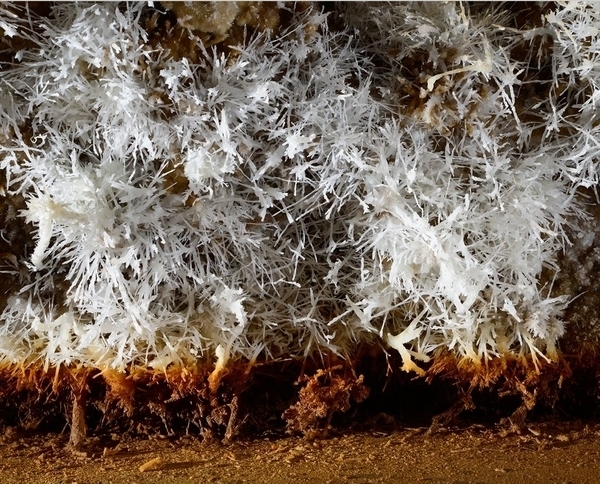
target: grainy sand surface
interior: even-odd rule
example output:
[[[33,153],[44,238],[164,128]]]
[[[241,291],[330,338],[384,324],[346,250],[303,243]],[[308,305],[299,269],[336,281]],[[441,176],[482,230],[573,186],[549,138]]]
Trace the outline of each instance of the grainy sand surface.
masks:
[[[443,429],[432,436],[423,428],[338,434],[326,439],[268,438],[239,442],[226,446],[216,443],[204,443],[195,437],[131,439],[116,435],[105,441],[91,439],[85,450],[73,451],[67,447],[67,435],[48,434],[27,435],[9,428],[0,441],[0,483],[124,484],[197,482],[202,483],[380,483],[384,482],[475,483],[600,483],[600,423],[559,423],[529,424],[522,428],[472,426],[467,428]]]

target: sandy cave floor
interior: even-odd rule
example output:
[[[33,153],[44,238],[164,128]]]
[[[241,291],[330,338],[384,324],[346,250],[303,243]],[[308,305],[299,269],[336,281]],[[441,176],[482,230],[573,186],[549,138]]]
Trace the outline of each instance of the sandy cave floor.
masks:
[[[102,441],[91,439],[85,450],[74,451],[67,448],[68,434],[29,434],[8,427],[0,438],[0,483],[110,484],[207,482],[212,483],[370,483],[393,482],[468,483],[594,483],[600,481],[600,422],[589,423],[574,421],[529,424],[519,429],[502,426],[491,427],[480,425],[443,429],[430,436],[425,427],[332,434],[327,439],[267,438],[237,442],[226,447],[218,443],[203,443],[195,437],[135,439],[115,435]]]

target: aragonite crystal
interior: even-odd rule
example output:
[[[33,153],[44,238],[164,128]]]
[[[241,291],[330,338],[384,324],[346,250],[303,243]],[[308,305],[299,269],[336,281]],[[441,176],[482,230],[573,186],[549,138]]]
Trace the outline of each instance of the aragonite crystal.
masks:
[[[365,399],[376,379],[365,367],[399,369],[429,378],[451,378],[466,386],[464,396],[486,385],[521,394],[528,410],[537,395],[551,393],[570,374],[563,348],[576,358],[597,353],[596,310],[573,309],[583,291],[593,292],[596,263],[596,194],[600,137],[600,23],[593,4],[350,3],[330,5],[245,2],[58,4],[41,13],[27,3],[0,6],[0,268],[5,278],[0,284],[0,361],[7,389],[25,399],[46,392],[71,402],[76,442],[86,436],[84,409],[102,400],[103,412],[149,413],[194,421],[204,434],[236,435],[247,387],[259,384],[254,372],[277,373],[286,365],[304,385],[286,413],[290,427],[304,431]],[[579,301],[594,306],[596,300],[582,295]]]

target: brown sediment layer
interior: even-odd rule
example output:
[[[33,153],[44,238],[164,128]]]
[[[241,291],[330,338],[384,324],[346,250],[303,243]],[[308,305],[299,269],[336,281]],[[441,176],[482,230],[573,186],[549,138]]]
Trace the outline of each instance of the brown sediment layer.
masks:
[[[512,382],[519,387],[523,385],[536,387],[544,381],[562,381],[572,375],[571,370],[567,360],[560,356],[556,361],[544,360],[534,360],[530,357],[517,357],[512,355],[479,361],[475,361],[467,359],[458,359],[450,353],[443,353],[433,358],[432,363],[426,373],[427,380],[432,381],[436,378],[450,379],[460,382],[468,382],[469,387],[475,389],[488,388],[503,382]]]
[[[290,432],[308,435],[323,434],[333,425],[379,422],[383,414],[392,422],[410,422],[411,414],[402,412],[407,406],[422,407],[418,417],[432,421],[431,432],[467,413],[490,412],[496,421],[504,416],[514,425],[520,426],[532,409],[552,408],[558,403],[575,408],[581,399],[597,399],[599,371],[581,373],[578,361],[534,362],[530,359],[500,358],[480,363],[467,362],[446,354],[434,358],[423,379],[399,371],[400,361],[383,353],[377,356],[367,356],[351,363],[335,360],[329,366],[297,361],[260,364],[251,367],[240,361],[221,373],[217,381],[209,379],[213,370],[206,365],[195,367],[171,367],[161,372],[140,368],[132,368],[125,372],[87,368],[51,368],[45,371],[42,365],[6,366],[0,370],[0,423],[28,428],[63,430],[70,428],[71,444],[78,445],[88,436],[124,432],[136,434],[197,434],[208,440],[221,439],[227,443],[241,435]]]
[[[426,378],[430,382],[437,378],[453,380],[458,388],[457,399],[449,409],[434,417],[429,431],[435,431],[453,420],[464,411],[478,409],[472,396],[479,391],[491,391],[492,398],[515,397],[516,407],[508,417],[509,422],[516,427],[522,427],[529,412],[539,405],[553,408],[560,399],[562,384],[572,376],[571,367],[565,359],[560,356],[556,361],[536,360],[529,357],[520,357],[509,356],[477,362],[469,360],[457,360],[452,354],[443,354],[434,359]]]

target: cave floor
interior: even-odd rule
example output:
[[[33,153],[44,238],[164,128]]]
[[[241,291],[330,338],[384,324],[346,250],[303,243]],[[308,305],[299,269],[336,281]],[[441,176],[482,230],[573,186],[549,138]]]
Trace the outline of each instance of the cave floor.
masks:
[[[148,438],[116,434],[99,438],[91,437],[83,447],[75,451],[68,446],[68,433],[35,433],[8,427],[0,438],[0,483],[108,484],[201,482],[206,483],[368,483],[393,482],[474,483],[593,483],[600,478],[600,422],[551,421],[515,427],[507,423],[490,426],[475,424],[459,427],[441,428],[432,435],[426,427],[385,429],[381,424],[376,430],[332,431],[326,436],[299,437],[265,435],[249,440],[240,439],[229,445],[204,441],[196,436],[169,437],[156,435]]]

